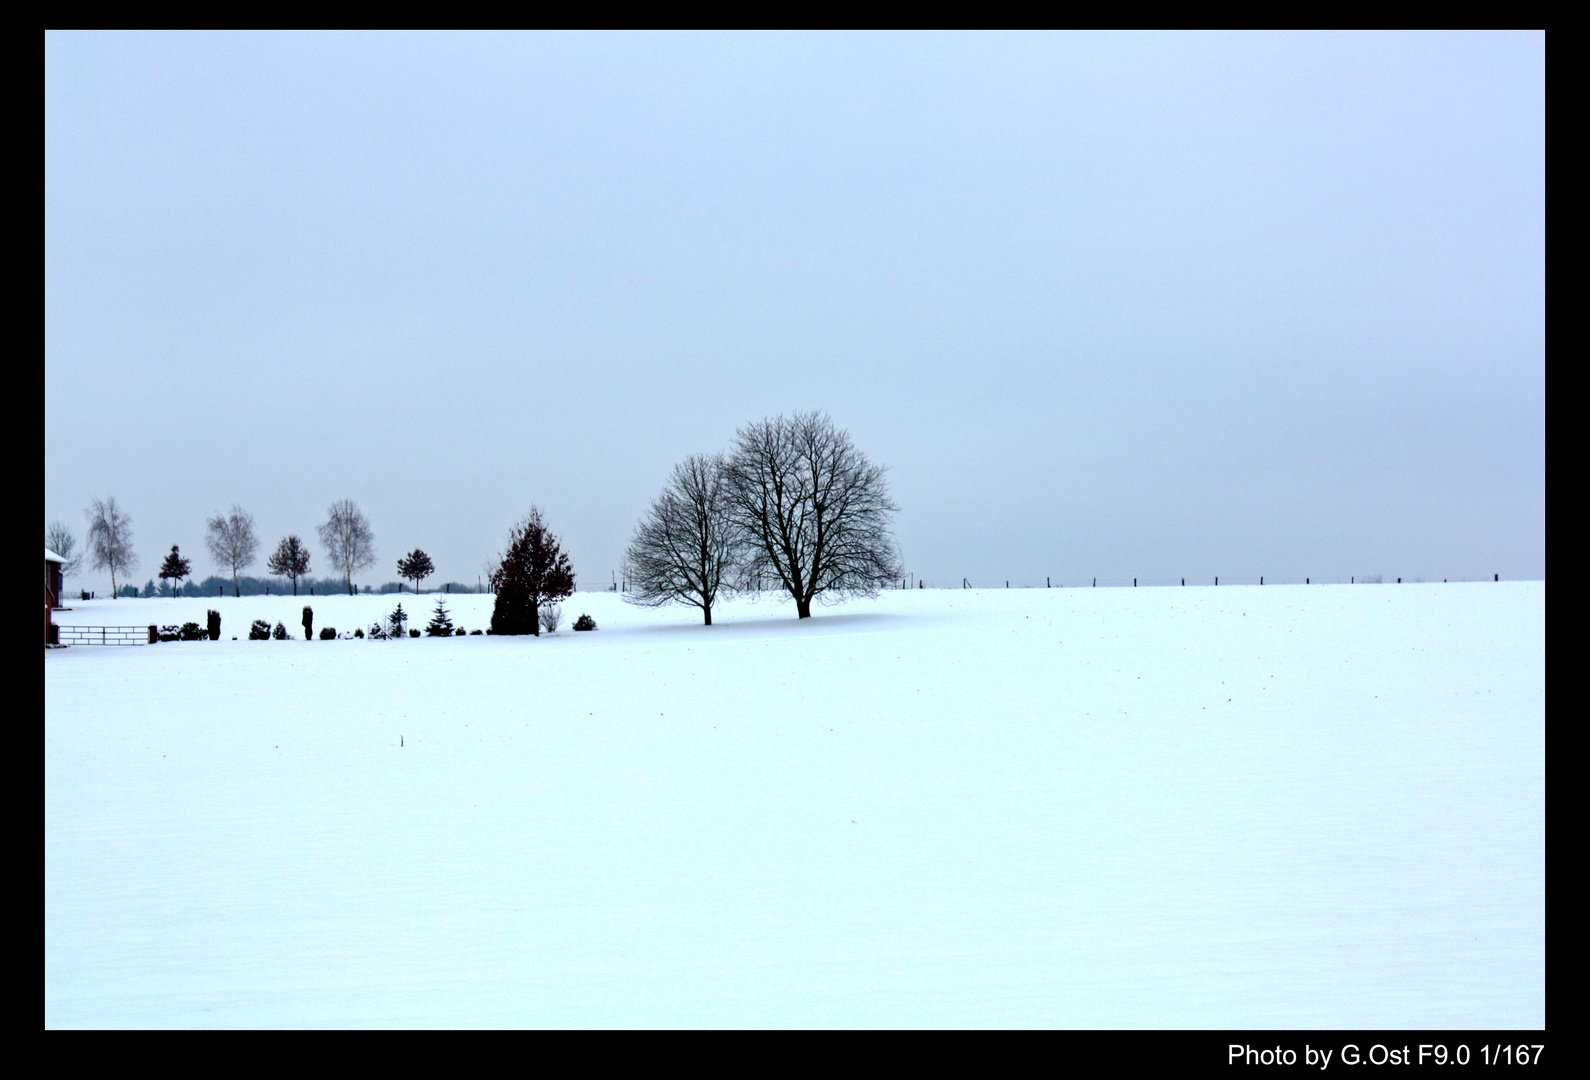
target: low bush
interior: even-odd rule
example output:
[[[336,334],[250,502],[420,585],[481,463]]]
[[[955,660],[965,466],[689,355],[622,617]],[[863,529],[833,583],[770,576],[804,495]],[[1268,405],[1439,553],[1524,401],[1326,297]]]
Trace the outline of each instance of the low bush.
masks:
[[[289,635],[283,623],[278,622],[271,636],[277,640],[286,640]]]
[[[337,634],[334,628],[328,626],[321,629],[319,636],[321,640],[335,639]]]
[[[475,629],[477,630],[470,631],[470,635],[474,636],[477,635],[482,635],[483,631],[479,629]]]
[[[365,636],[373,640],[384,640],[388,638],[387,630],[379,623],[373,623],[368,629]]]
[[[202,629],[196,622],[187,622],[182,625],[179,632],[180,640],[185,641],[195,641],[202,640],[208,636],[206,631]]]
[[[587,614],[582,613],[572,626],[575,631],[592,631],[598,628],[593,618]]]
[[[257,619],[252,622],[248,637],[249,640],[269,640],[271,629],[269,623],[264,620]]]
[[[356,629],[354,632],[354,637],[361,639],[365,636],[362,629]]]
[[[464,627],[458,626],[454,630],[455,636],[462,636],[466,635],[466,631]]]
[[[220,639],[221,623],[219,612],[212,610],[208,610],[208,633],[210,640],[217,641]]]
[[[559,605],[553,604],[546,604],[539,608],[538,617],[539,623],[543,631],[550,634],[557,630],[561,619],[561,609]]]
[[[421,635],[420,629],[409,629],[409,638],[419,638]]]

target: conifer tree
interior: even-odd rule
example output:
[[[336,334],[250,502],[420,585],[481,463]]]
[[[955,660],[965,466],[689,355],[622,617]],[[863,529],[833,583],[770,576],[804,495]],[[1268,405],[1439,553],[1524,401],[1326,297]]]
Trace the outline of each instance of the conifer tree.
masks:
[[[414,582],[416,595],[419,591],[419,585],[421,580],[433,572],[434,566],[429,556],[417,547],[412,553],[399,559],[397,565],[400,577]]]
[[[454,636],[454,626],[442,599],[438,598],[433,616],[426,628],[427,636]]]
[[[191,561],[180,556],[178,545],[174,545],[164,561],[159,572],[159,577],[163,580],[172,579],[172,593],[173,597],[179,596],[177,582],[191,576]]]
[[[540,636],[539,606],[570,596],[574,590],[574,576],[571,565],[558,540],[545,526],[538,508],[532,506],[528,516],[510,531],[508,546],[491,578],[496,600],[491,621],[491,632],[495,634],[529,634]]]

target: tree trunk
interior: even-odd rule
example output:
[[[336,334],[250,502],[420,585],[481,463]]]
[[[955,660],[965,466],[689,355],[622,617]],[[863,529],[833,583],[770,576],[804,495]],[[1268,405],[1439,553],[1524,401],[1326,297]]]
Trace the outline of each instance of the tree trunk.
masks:
[[[711,605],[709,604],[703,606],[704,616],[704,625],[712,625]]]
[[[801,598],[797,597],[797,605],[798,619],[805,619],[811,617],[811,602],[810,598]]]

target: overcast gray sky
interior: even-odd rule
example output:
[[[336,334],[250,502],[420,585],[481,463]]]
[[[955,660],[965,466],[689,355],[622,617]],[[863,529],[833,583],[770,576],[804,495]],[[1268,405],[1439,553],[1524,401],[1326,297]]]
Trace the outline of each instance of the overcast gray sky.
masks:
[[[45,514],[84,535],[89,499],[114,495],[132,515],[142,583],[176,542],[205,575],[204,519],[236,502],[254,512],[266,552],[291,531],[312,542],[315,575],[332,576],[314,533],[332,500],[354,498],[373,524],[380,560],[360,581],[396,581],[395,559],[418,546],[434,556],[439,580],[471,581],[533,502],[566,543],[582,588],[608,582],[636,521],[683,456],[726,448],[740,425],[778,413],[823,408],[890,475],[905,566],[931,583],[1272,578],[1544,576],[1544,43],[1542,34],[457,34],[53,33],[46,36]],[[74,587],[108,589],[108,576],[88,572]]]

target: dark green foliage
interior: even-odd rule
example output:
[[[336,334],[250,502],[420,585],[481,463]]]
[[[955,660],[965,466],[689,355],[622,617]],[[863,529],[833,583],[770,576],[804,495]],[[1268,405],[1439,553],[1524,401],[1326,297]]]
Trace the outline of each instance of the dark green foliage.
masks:
[[[219,640],[221,628],[221,621],[219,613],[214,610],[209,610],[207,621],[209,638],[213,641]]]
[[[425,628],[428,636],[452,636],[454,632],[454,627],[443,601],[438,598],[432,618]]]
[[[185,622],[181,627],[179,632],[180,640],[185,641],[195,641],[204,639],[207,636],[205,631],[195,622]]]
[[[362,629],[356,629],[354,632],[354,636],[361,639],[365,636]]]
[[[248,637],[249,640],[269,640],[271,629],[269,623],[264,620],[257,619],[252,622]]]
[[[277,640],[286,640],[289,636],[287,631],[283,623],[278,622],[271,636]]]
[[[408,617],[400,602],[395,609],[388,615],[386,628],[388,636],[394,639],[400,639],[407,635],[407,625]]]
[[[593,618],[587,614],[582,613],[572,626],[575,631],[593,631],[598,628]]]
[[[456,636],[464,636],[466,632],[465,628],[461,626],[456,627],[454,632]],[[476,631],[477,634],[480,631]]]
[[[484,632],[479,629],[475,629],[477,630],[470,631],[470,635],[474,636],[475,635],[480,635]]]
[[[306,641],[312,639],[313,614],[311,606],[304,606],[302,613],[302,624]]]
[[[337,635],[334,627],[323,627],[318,637],[323,640],[335,639]]]
[[[506,635],[539,634],[539,629],[536,607],[525,594],[503,591],[496,595],[490,626],[491,634]]]
[[[409,630],[409,636],[412,638],[419,638],[421,635],[421,631],[416,628]]]

